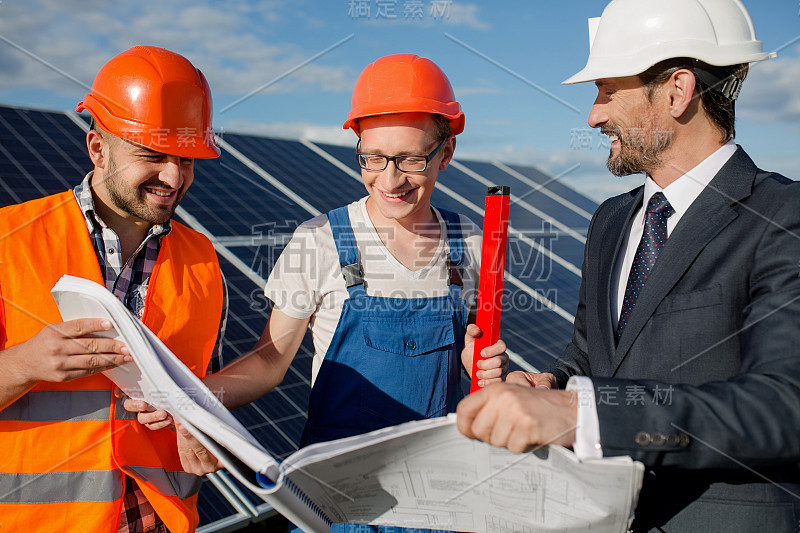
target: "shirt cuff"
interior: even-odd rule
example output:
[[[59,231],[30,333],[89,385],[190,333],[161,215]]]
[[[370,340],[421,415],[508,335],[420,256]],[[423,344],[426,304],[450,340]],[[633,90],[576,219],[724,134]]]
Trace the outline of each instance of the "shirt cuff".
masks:
[[[590,378],[583,376],[571,376],[566,384],[566,391],[577,391],[577,417],[576,438],[572,448],[579,460],[598,459],[602,458],[602,449],[600,441],[599,419],[597,412],[593,383]]]

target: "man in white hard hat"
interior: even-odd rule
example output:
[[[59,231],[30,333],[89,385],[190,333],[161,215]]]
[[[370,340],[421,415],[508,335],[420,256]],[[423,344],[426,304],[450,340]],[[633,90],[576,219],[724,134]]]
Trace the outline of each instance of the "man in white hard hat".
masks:
[[[546,442],[572,446],[580,458],[629,455],[647,467],[633,526],[633,531],[798,531],[800,511],[800,279],[800,184],[779,175],[760,170],[734,141],[734,103],[750,63],[775,56],[763,52],[746,9],[738,0],[613,0],[599,19],[590,20],[591,52],[586,68],[564,83],[595,82],[599,92],[588,121],[612,139],[608,167],[615,175],[645,174],[645,185],[601,204],[589,228],[573,339],[557,362],[540,374],[512,373],[505,384],[490,387],[464,399],[458,407],[459,427],[465,434],[518,452]]]

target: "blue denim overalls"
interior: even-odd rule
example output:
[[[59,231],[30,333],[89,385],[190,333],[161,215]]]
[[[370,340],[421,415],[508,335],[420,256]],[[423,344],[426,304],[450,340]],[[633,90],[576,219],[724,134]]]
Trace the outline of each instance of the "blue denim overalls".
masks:
[[[454,411],[462,396],[460,384],[461,353],[469,309],[461,297],[462,283],[457,267],[463,263],[463,243],[458,214],[439,209],[446,222],[449,253],[448,296],[406,299],[368,296],[364,286],[363,274],[347,208],[343,207],[328,213],[330,223],[349,297],[344,303],[340,319],[310,395],[308,419],[300,444],[304,445],[346,437],[413,420],[442,416]],[[395,527],[383,528],[336,523],[331,532],[404,531]]]

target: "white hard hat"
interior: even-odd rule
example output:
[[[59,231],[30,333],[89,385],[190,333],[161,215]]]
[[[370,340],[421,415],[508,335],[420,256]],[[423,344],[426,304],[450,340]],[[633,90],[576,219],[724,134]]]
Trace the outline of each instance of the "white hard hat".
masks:
[[[569,84],[593,81],[598,79],[638,75],[657,63],[666,59],[684,57],[696,59],[715,66],[728,66],[773,58],[778,54],[763,52],[761,42],[757,40],[751,18],[740,0],[613,0],[605,9],[601,17],[589,19],[590,53],[586,67],[562,83]]]

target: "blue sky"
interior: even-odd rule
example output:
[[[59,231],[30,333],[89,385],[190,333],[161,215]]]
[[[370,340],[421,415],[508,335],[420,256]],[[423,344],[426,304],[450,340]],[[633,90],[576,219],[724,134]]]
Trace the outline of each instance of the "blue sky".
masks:
[[[589,130],[585,119],[595,95],[593,85],[563,86],[559,83],[583,67],[588,53],[587,17],[600,15],[606,2],[599,0],[539,3],[530,1],[474,2],[451,0],[214,1],[196,0],[121,2],[90,0],[2,0],[0,8],[0,103],[57,110],[74,108],[102,64],[117,53],[139,43],[162,46],[184,54],[205,72],[215,97],[215,127],[220,130],[355,144],[353,134],[340,129],[350,105],[350,92],[361,69],[378,57],[393,53],[414,53],[433,59],[447,73],[467,117],[465,133],[458,137],[457,156],[530,164],[557,175],[577,166],[562,179],[598,200],[640,183],[641,177],[616,179],[603,168],[608,150],[600,134]],[[779,58],[753,67],[738,104],[738,140],[760,166],[800,179],[800,8],[799,0],[745,0],[766,50],[779,50]]]

